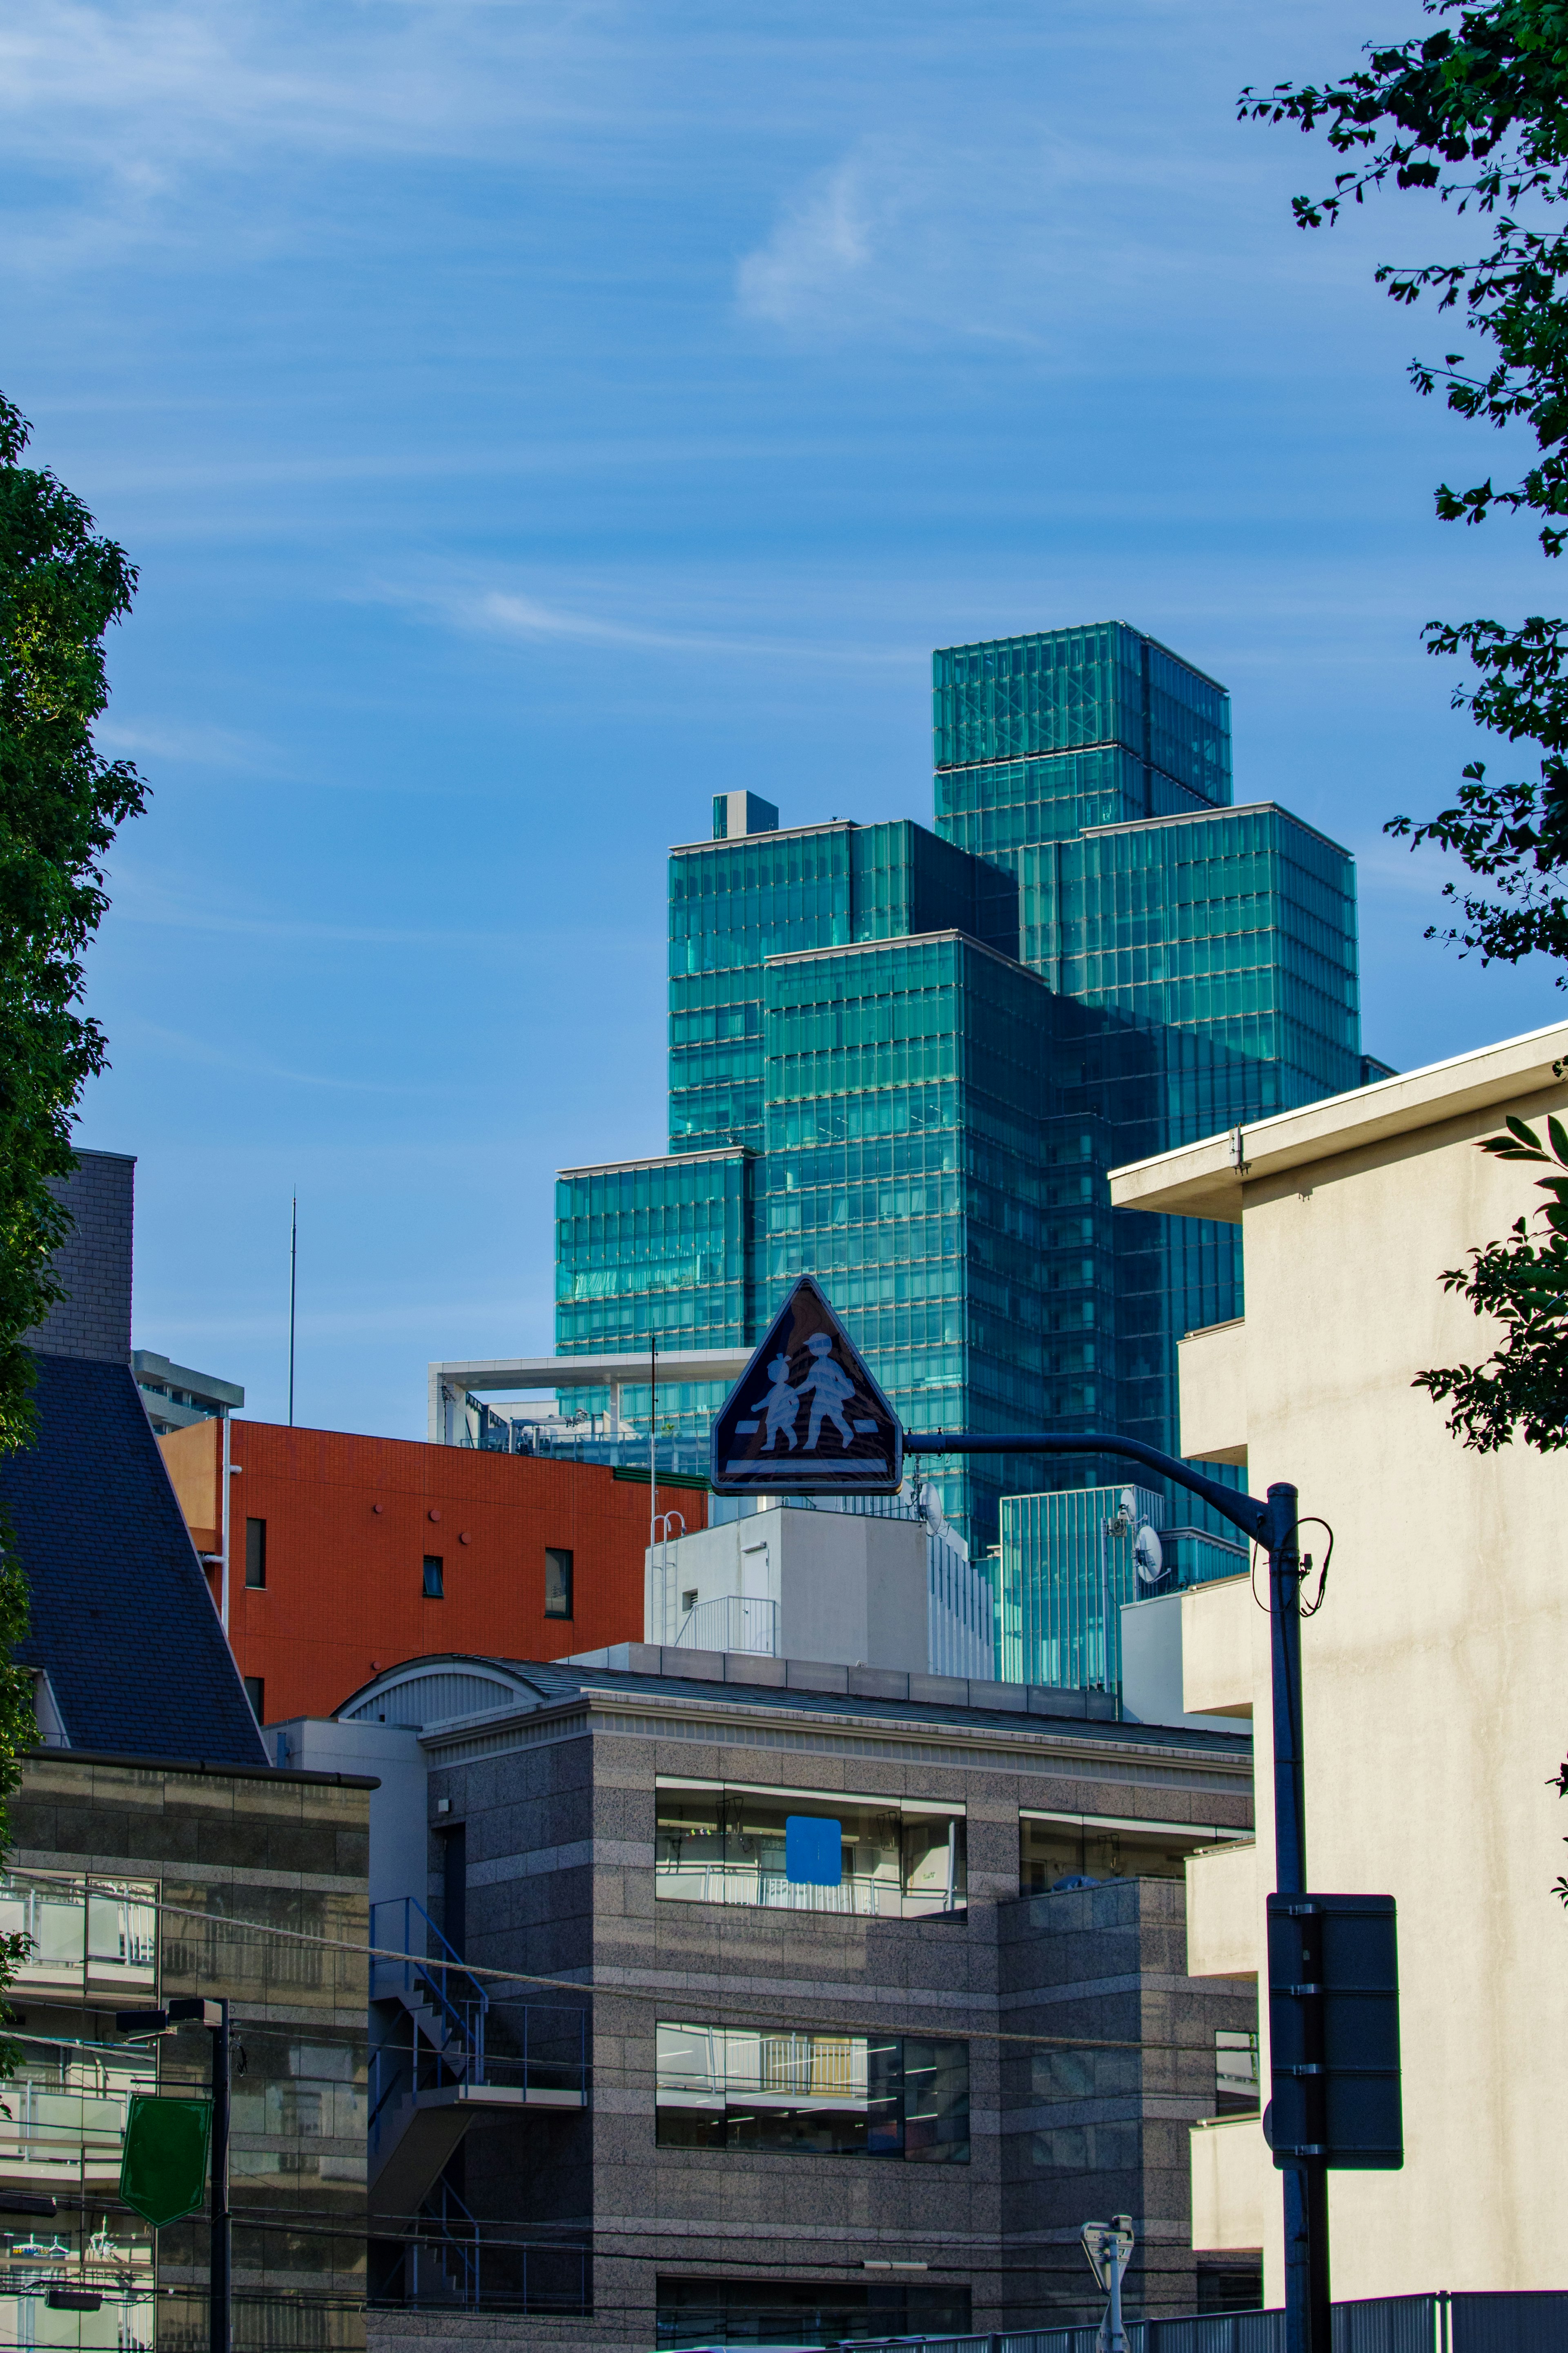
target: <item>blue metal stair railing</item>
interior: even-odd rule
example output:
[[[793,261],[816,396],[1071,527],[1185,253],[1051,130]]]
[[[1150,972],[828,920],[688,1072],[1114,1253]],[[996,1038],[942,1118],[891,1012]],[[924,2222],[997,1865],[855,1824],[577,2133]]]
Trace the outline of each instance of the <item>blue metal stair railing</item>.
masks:
[[[466,2308],[477,2308],[480,2300],[480,2254],[479,2221],[444,2174],[420,2211],[418,2224],[409,2248],[411,2301],[420,2302],[420,2260],[437,2265],[439,2280],[456,2292],[457,2300]]]
[[[489,1997],[422,1905],[411,1896],[383,1901],[371,1906],[371,1945],[382,1950],[371,1962],[371,1999],[400,1996],[420,2001],[431,2010],[447,2031],[447,2047],[437,2051],[437,2082],[444,2065],[457,2081],[478,2084],[485,2082],[485,2032]],[[423,1951],[415,1949],[416,1920],[423,1928]]]

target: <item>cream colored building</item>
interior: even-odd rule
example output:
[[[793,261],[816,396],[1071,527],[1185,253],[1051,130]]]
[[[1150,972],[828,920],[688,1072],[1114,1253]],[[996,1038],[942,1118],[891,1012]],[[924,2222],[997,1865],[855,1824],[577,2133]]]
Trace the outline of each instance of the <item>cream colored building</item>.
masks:
[[[1242,1224],[1246,1318],[1187,1336],[1181,1347],[1182,1447],[1190,1457],[1245,1464],[1252,1493],[1288,1479],[1336,1536],[1325,1608],[1302,1630],[1309,1885],[1322,1891],[1391,1892],[1398,1900],[1405,2159],[1402,2172],[1330,2175],[1335,2299],[1425,2291],[1556,2288],[1563,2284],[1561,2159],[1568,2098],[1568,1915],[1553,1895],[1568,1816],[1551,1782],[1568,1745],[1568,1459],[1515,1445],[1483,1458],[1448,1436],[1444,1411],[1411,1382],[1419,1368],[1485,1357],[1488,1332],[1438,1277],[1539,1201],[1531,1171],[1475,1149],[1510,1110],[1531,1120],[1568,1110],[1566,1023],[1258,1124],[1114,1173],[1117,1205]],[[1189,1862],[1189,1968],[1230,1978],[1262,1967],[1264,1897],[1273,1883],[1268,1619],[1244,1578],[1195,1589],[1183,1599],[1184,1705],[1254,1718],[1258,1761],[1258,1844]],[[1254,2118],[1193,2128],[1194,2243],[1201,2249],[1264,2249],[1266,2302],[1282,2302],[1280,2181]],[[1321,1562],[1324,1531],[1306,1526],[1301,1543]]]

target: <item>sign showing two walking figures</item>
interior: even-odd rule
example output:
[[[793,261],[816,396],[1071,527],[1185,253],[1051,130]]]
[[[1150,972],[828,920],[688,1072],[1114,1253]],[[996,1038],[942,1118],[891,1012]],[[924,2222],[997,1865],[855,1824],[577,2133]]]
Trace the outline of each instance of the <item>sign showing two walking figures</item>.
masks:
[[[803,1275],[712,1424],[711,1484],[718,1493],[878,1494],[897,1493],[901,1482],[903,1435],[900,1422],[814,1280]]]

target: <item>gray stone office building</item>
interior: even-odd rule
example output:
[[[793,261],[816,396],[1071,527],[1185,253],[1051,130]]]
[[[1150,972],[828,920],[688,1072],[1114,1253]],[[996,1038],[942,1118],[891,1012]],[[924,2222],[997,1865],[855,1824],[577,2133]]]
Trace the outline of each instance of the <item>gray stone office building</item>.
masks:
[[[405,1927],[422,1951],[518,1979],[378,1962],[372,2031],[398,2097],[371,2088],[372,2346],[504,2343],[566,2348],[782,2343],[1037,2325],[1098,2309],[1078,2235],[1085,2219],[1126,2210],[1139,2230],[1129,2307],[1159,2315],[1241,2297],[1257,2281],[1202,2279],[1190,2242],[1186,2143],[1190,2121],[1255,2098],[1256,1988],[1184,1975],[1184,1856],[1250,1831],[1252,1764],[1246,1736],[1114,1722],[1101,1696],[627,1645],[604,1663],[425,1659],[378,1677],[325,1724],[286,1727],[288,1760],[372,1771],[374,1941],[391,1950]],[[388,1887],[398,1858],[424,1873],[416,1906]]]

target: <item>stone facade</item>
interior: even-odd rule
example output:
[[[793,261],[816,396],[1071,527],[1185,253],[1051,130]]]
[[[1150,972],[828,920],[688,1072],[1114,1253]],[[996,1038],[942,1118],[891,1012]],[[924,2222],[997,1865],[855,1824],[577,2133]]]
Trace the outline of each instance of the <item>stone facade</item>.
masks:
[[[80,2158],[42,2180],[59,2131],[46,2099],[34,2146],[26,2130],[0,2159],[0,2179],[57,2190],[62,2220],[48,2227],[81,2263],[71,2217],[117,2250],[120,2274],[104,2270],[105,2306],[98,2315],[35,2310],[26,2343],[197,2353],[208,2344],[206,2222],[199,2217],[159,2232],[153,2270],[144,2226],[119,2204],[117,2148],[100,2144],[109,2109],[123,2119],[123,2095],[136,2069],[152,2068],[159,2090],[205,2092],[211,2078],[207,2033],[191,2028],[148,2044],[123,2042],[113,2026],[114,2010],[190,1994],[228,1998],[236,2041],[231,2157],[236,2353],[288,2348],[306,2353],[351,2353],[363,2345],[368,1779],[100,1757],[55,1749],[30,1757],[9,1808],[12,1841],[0,1887],[9,1926],[47,1919],[55,1933],[39,1937],[14,1988],[26,2076],[58,2105],[66,2066],[97,2072],[101,2096],[84,2104]],[[74,1904],[85,1928],[79,1969],[61,1960]],[[257,1927],[332,1940],[349,1951],[257,1931]]]
[[[1250,1825],[1251,1759],[1244,1741],[1084,1721],[1052,1724],[969,1708],[824,1698],[584,1671],[586,1689],[511,1719],[427,1725],[431,1915],[452,1905],[451,1840],[462,1839],[465,1957],[533,1980],[492,1991],[492,2049],[540,2033],[541,2005],[592,2006],[593,2091],[585,2113],[476,2124],[460,2155],[460,2188],[484,2238],[489,2313],[384,2304],[370,2316],[371,2346],[522,2344],[576,2353],[685,2341],[670,2325],[673,2301],[774,2282],[855,2309],[855,2333],[1031,2327],[1098,2310],[1077,2235],[1086,2217],[1125,2208],[1140,2226],[1129,2309],[1172,2313],[1194,2308],[1184,2144],[1187,2121],[1215,2110],[1215,2028],[1255,2029],[1255,1988],[1185,1978],[1182,1880],[1129,1880],[1045,1896],[1020,1896],[1020,1807],[1192,1828],[1192,1844]],[[720,2147],[659,2147],[656,2135],[656,2034],[660,2021],[967,2042],[971,2139],[967,2164]],[[658,1779],[963,1808],[968,1836],[968,1908],[910,1919],[672,1900],[657,1893],[654,1810]],[[1047,2054],[1075,2041],[1132,2046],[1100,2082],[1051,2074]],[[592,2311],[562,2310],[580,2271]],[[1084,2126],[1119,2125],[1097,2145]]]

